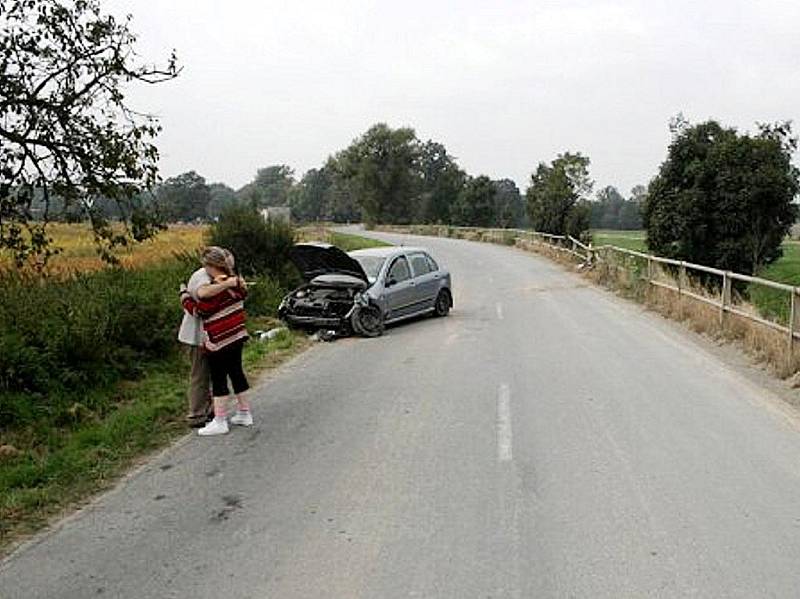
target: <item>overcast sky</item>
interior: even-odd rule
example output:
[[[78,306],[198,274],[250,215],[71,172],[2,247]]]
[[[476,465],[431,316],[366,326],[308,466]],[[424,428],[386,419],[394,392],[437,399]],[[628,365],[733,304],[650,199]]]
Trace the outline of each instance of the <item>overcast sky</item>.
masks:
[[[133,92],[137,107],[160,115],[164,129],[160,142],[163,177],[194,169],[209,179],[238,187],[250,180],[258,167],[286,162],[300,175],[346,145],[375,122],[414,127],[419,138],[441,141],[470,174],[514,179],[523,191],[536,164],[567,150],[588,154],[597,188],[613,183],[626,194],[634,184],[649,182],[667,153],[669,119],[681,111],[693,122],[713,117],[741,129],[753,129],[755,121],[796,120],[800,111],[800,3],[796,0],[676,0],[487,2],[420,0],[371,2],[236,0],[105,0],[110,11],[132,14],[141,52],[147,59],[165,58],[174,46],[185,70],[177,81]]]

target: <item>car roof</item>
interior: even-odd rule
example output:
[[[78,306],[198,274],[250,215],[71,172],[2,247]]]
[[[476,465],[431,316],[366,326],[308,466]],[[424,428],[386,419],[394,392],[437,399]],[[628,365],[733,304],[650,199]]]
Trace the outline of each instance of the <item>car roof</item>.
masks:
[[[354,256],[373,256],[386,258],[402,254],[419,252],[430,253],[426,249],[418,247],[402,246],[382,246],[384,247],[366,248],[349,252],[349,255]]]

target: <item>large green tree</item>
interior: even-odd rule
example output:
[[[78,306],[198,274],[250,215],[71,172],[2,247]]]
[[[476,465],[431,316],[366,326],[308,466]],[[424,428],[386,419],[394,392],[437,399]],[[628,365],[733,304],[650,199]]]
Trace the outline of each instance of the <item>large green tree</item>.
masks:
[[[515,228],[525,226],[525,204],[522,198],[520,191],[515,182],[509,179],[501,179],[493,182],[496,190],[495,201],[495,226],[502,228]]]
[[[234,189],[223,183],[213,183],[208,186],[210,198],[206,210],[207,218],[213,221],[217,220],[226,209],[237,204],[238,200]]]
[[[645,189],[642,185],[634,187],[631,198],[625,199],[615,186],[607,186],[597,191],[596,200],[590,203],[591,223],[592,228],[623,230],[641,229],[641,197]]]
[[[673,136],[666,159],[650,185],[643,213],[649,248],[658,254],[740,272],[752,273],[781,256],[781,244],[796,218],[797,209],[793,202],[800,188],[800,176],[791,159],[798,144],[788,123],[760,125],[757,134],[740,133],[715,121],[693,125],[679,119],[672,126]]]
[[[165,215],[172,221],[187,221],[206,220],[208,208],[211,199],[211,192],[204,178],[194,171],[190,171],[168,179],[157,189],[156,198]]]
[[[429,140],[420,146],[418,165],[419,173],[421,180],[421,191],[416,203],[417,213],[414,220],[424,223],[449,223],[451,207],[456,201],[466,181],[466,174],[461,170],[453,157],[448,154],[444,145],[440,143]]]
[[[555,234],[566,234],[569,217],[579,201],[586,198],[591,191],[593,184],[588,171],[590,159],[578,153],[566,153],[560,155],[550,164],[540,163],[531,177],[531,182],[526,194],[528,212],[532,228],[538,231]],[[574,223],[584,223],[583,219],[573,219]]]
[[[491,227],[495,224],[497,186],[488,176],[480,176],[468,180],[464,186],[452,207],[451,216],[451,222],[456,225],[463,226]]]
[[[294,172],[292,168],[284,164],[269,166],[259,169],[253,181],[239,190],[238,195],[245,202],[256,208],[279,206],[287,206],[291,189],[294,184]]]
[[[407,128],[392,129],[385,124],[376,124],[336,156],[337,169],[347,188],[356,198],[362,210],[364,220],[371,224],[378,223],[403,224],[411,222],[415,214],[415,203],[421,184],[418,168],[420,145],[413,129]]]
[[[30,257],[44,263],[54,249],[45,229],[56,200],[63,211],[81,210],[92,222],[101,253],[113,261],[112,248],[151,236],[160,224],[156,214],[149,210],[149,204],[136,200],[142,190],[151,188],[157,181],[158,150],[153,142],[161,129],[156,119],[133,110],[125,99],[132,83],[158,83],[174,78],[178,73],[174,54],[162,68],[140,61],[135,49],[136,36],[130,26],[131,18],[119,19],[103,12],[99,0],[0,0],[0,250],[9,251],[20,266]],[[123,232],[112,228],[101,210],[93,209],[97,198],[117,203],[117,213],[128,226]]]
[[[356,194],[352,188],[352,181],[347,175],[342,164],[337,157],[329,157],[322,169],[325,174],[324,180],[329,184],[325,192],[322,202],[323,206],[320,219],[341,223],[359,222],[363,220],[361,207]]]
[[[299,221],[310,222],[323,220],[328,212],[329,195],[333,183],[331,171],[325,167],[318,169],[310,169],[292,189],[289,195],[289,204],[291,208],[293,218]]]

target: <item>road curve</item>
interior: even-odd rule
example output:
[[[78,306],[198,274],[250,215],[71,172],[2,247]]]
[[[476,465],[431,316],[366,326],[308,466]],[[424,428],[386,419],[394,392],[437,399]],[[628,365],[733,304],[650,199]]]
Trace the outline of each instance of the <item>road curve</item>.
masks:
[[[88,509],[0,564],[0,597],[7,599],[115,597],[120,598],[329,598],[796,597],[800,592],[800,434],[794,421],[772,407],[768,392],[750,383],[674,325],[598,289],[545,260],[511,248],[453,240],[384,235],[386,239],[427,246],[453,273],[456,309],[447,319],[424,319],[389,329],[383,338],[343,340],[313,348],[260,387],[255,395],[256,427],[213,439],[189,438],[158,457]]]

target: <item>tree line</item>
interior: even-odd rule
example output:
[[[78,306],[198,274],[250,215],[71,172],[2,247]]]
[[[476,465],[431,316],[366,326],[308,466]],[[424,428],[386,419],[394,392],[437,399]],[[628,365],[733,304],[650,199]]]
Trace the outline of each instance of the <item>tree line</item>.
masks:
[[[751,273],[781,256],[781,242],[798,216],[794,201],[800,188],[800,173],[792,161],[798,143],[789,123],[759,124],[755,133],[741,132],[714,121],[692,124],[679,116],[671,125],[672,138],[667,156],[647,188],[637,185],[626,199],[613,187],[602,188],[593,199],[588,156],[568,150],[534,167],[524,196],[512,180],[468,175],[440,142],[420,140],[412,129],[377,124],[299,179],[287,164],[262,167],[252,181],[237,191],[222,183],[209,183],[194,170],[160,182],[156,138],[162,129],[156,117],[135,111],[125,102],[127,85],[164,83],[180,75],[174,52],[160,67],[138,59],[130,18],[119,20],[104,12],[98,0],[76,2],[0,0],[0,56],[3,60],[3,75],[0,79],[0,249],[21,266],[33,260],[40,264],[56,251],[45,227],[49,219],[89,220],[100,253],[113,263],[114,248],[150,238],[169,221],[214,221],[228,206],[290,206],[297,220],[363,221],[369,224],[439,223],[496,227],[528,227],[545,232],[578,236],[592,228],[646,228],[648,248],[663,255]]]
[[[648,187],[636,185],[626,199],[615,186],[605,186],[592,195],[594,184],[589,174],[590,158],[580,153],[564,152],[548,163],[539,162],[523,195],[513,180],[468,175],[441,142],[419,140],[412,128],[393,129],[385,124],[376,124],[344,149],[330,156],[321,167],[310,169],[298,179],[290,166],[282,164],[259,168],[252,181],[237,190],[222,183],[210,183],[194,170],[165,180],[138,200],[170,222],[215,221],[230,206],[246,206],[255,210],[277,206],[290,207],[294,221],[365,222],[369,224],[407,224],[412,223],[505,228],[529,228],[543,232],[588,238],[589,229],[646,229],[649,248],[659,254],[751,273],[781,256],[780,244],[797,217],[794,199],[799,189],[797,170],[790,161],[797,144],[789,124],[760,125],[756,135],[741,133],[712,121],[694,125],[678,117],[671,125],[673,137],[666,159]],[[100,196],[93,203],[90,211],[107,219],[125,218],[117,203]],[[86,205],[76,204],[75,220],[86,218]]]
[[[527,225],[525,202],[516,184],[510,179],[493,180],[487,176],[471,177],[459,165],[443,144],[430,140],[422,142],[411,128],[393,129],[384,124],[376,124],[344,150],[330,156],[320,167],[310,169],[297,179],[291,166],[283,164],[261,167],[250,182],[236,190],[222,183],[209,183],[200,175],[193,171],[169,178],[156,188],[153,199],[170,221],[215,220],[227,206],[242,204],[258,209],[277,206],[291,207],[293,219],[302,222],[322,221],[345,222],[365,221],[372,224],[449,223],[461,225],[518,227]]]
[[[569,232],[577,235],[589,228],[640,228],[641,185],[634,189],[630,200],[623,198],[616,188],[610,186],[598,191],[596,200],[589,199],[593,184],[589,176],[589,158],[577,153],[565,152],[548,164],[540,163],[524,196],[511,178],[493,179],[484,175],[472,176],[465,172],[443,144],[433,140],[421,141],[412,128],[393,129],[385,124],[376,124],[341,151],[329,157],[320,167],[310,169],[296,180],[293,168],[284,164],[267,166],[258,170],[253,180],[237,190],[222,183],[207,183],[204,177],[193,171],[169,178],[155,189],[154,201],[170,221],[215,220],[227,206],[242,204],[259,209],[276,206],[290,207],[294,219],[302,222],[319,221],[347,222],[364,221],[370,224],[444,224],[508,228],[530,227],[553,233]]]

